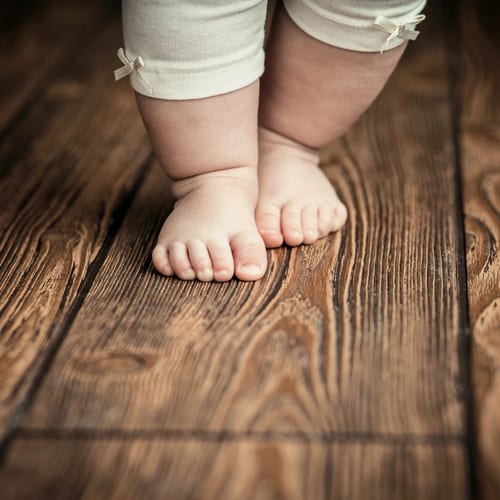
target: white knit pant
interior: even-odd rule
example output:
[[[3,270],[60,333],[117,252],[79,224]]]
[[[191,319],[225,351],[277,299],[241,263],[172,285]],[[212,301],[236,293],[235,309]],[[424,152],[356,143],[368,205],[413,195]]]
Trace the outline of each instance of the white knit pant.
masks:
[[[118,55],[124,65],[114,73],[116,79],[129,75],[133,87],[137,92],[157,98],[178,100],[202,98],[237,90],[256,81],[264,71],[264,26],[268,0],[122,0],[123,16],[124,49],[119,50]],[[426,0],[282,0],[291,19],[303,30],[311,36],[333,46],[357,51],[378,52],[394,48],[418,35],[415,26],[425,17],[420,15]]]

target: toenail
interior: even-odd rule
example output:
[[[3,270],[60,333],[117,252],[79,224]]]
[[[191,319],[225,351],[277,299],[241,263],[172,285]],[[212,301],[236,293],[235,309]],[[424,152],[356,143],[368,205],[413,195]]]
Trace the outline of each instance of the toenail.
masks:
[[[230,278],[231,275],[229,271],[225,270],[221,270],[216,272],[217,279],[226,279]]]
[[[196,278],[196,275],[193,269],[187,269],[182,272],[182,273],[184,277],[182,279],[188,280],[192,280]]]
[[[200,281],[211,281],[213,278],[213,273],[211,269],[209,268],[205,268],[198,273],[198,277]]]
[[[243,265],[239,266],[238,270],[242,273],[252,276],[257,276],[261,274],[262,270],[261,266],[250,264],[246,265]]]

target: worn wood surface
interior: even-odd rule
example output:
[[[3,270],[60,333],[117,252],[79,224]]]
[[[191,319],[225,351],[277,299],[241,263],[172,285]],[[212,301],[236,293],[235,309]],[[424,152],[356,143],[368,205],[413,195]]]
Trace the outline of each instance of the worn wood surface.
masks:
[[[493,500],[500,498],[500,256],[498,250],[500,243],[500,36],[498,29],[500,18],[500,5],[496,2],[481,1],[475,2],[463,0],[460,4],[460,21],[457,44],[460,56],[458,69],[461,85],[457,88],[461,104],[460,139],[462,158],[462,178],[465,219],[470,318],[472,331],[472,375],[474,387],[475,411],[475,425],[477,434],[478,468],[478,479],[484,498]]]
[[[113,222],[134,185],[150,152],[130,91],[124,87],[112,89],[111,70],[115,64],[114,50],[120,39],[119,24],[115,22],[101,33],[67,72],[50,80],[36,102],[5,136],[0,146],[0,332],[0,437],[8,430],[38,375],[41,367],[57,343],[71,308],[79,299],[77,293],[88,275],[89,269],[103,248]]]
[[[37,105],[38,99],[54,77],[63,75],[71,65],[72,61],[81,57],[81,50],[117,9],[111,9],[112,4],[98,0],[89,0],[82,2],[75,0],[62,1],[58,0],[31,1],[19,2],[5,1],[0,8],[0,24],[2,31],[0,38],[0,48],[2,55],[0,59],[0,136],[12,119],[19,113],[28,113],[30,108]]]
[[[3,498],[15,499],[42,498],[60,499],[79,498],[92,500],[157,498],[181,500],[241,500],[282,499],[347,500],[369,498],[375,500],[463,499],[465,493],[462,467],[464,450],[461,446],[393,445],[371,443],[271,442],[251,441],[218,443],[195,440],[134,439],[125,441],[113,438],[104,440],[78,439],[47,440],[33,437],[17,440],[0,476],[0,480],[8,474],[11,479],[2,490]],[[44,456],[44,462],[40,464],[39,456]]]
[[[164,214],[161,210],[167,188],[156,168],[139,193],[40,390],[23,426],[30,428],[206,429],[211,431],[316,433],[347,432],[421,436],[448,435],[453,439],[464,435],[464,409],[460,394],[457,344],[461,330],[459,284],[456,278],[457,232],[453,166],[442,45],[430,36],[421,49],[410,51],[382,98],[344,140],[324,152],[324,166],[347,204],[351,218],[346,230],[313,246],[271,252],[272,266],[264,279],[256,283],[204,284],[165,280],[151,271],[148,252]],[[82,412],[81,401],[90,401]]]
[[[6,113],[4,138],[0,150],[0,433],[11,431],[0,452],[0,490],[4,498],[200,498],[204,499],[333,498],[470,498],[469,450],[465,272],[454,132],[447,62],[453,50],[468,54],[459,68],[470,78],[456,98],[471,103],[471,111],[463,110],[462,161],[486,165],[485,143],[493,155],[496,130],[483,120],[483,97],[496,88],[489,78],[473,79],[484,61],[471,43],[446,51],[438,11],[432,14],[376,104],[344,139],[325,149],[322,164],[349,208],[350,220],[344,231],[312,246],[269,251],[271,265],[264,279],[256,283],[186,283],[156,275],[150,263],[150,249],[170,205],[167,182],[159,168],[148,160],[150,152],[127,82],[111,83],[120,38],[118,21],[96,30],[98,34],[60,74],[49,71],[73,49],[66,47],[40,74],[35,87],[24,96]],[[482,228],[486,225],[497,241],[498,182],[484,177],[492,171],[480,166],[469,182],[464,175],[469,282],[475,337],[474,365],[480,456],[478,480],[493,492],[497,451],[487,436],[495,437],[496,340],[492,328],[480,330],[484,288],[498,282],[482,262],[496,263],[495,245],[483,256],[490,241]],[[474,289],[470,279],[476,279],[480,312],[474,317]],[[468,204],[467,185],[474,186],[473,205]],[[12,73],[22,75],[22,62]]]

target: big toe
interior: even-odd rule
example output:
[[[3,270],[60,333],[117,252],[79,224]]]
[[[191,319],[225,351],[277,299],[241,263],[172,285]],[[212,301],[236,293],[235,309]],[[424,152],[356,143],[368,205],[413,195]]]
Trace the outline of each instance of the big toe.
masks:
[[[263,202],[259,202],[256,209],[256,222],[259,232],[263,239],[267,248],[275,248],[281,246],[283,243],[283,236],[281,232],[281,208],[273,203]]]
[[[264,242],[257,232],[255,233],[241,233],[233,238],[231,242],[231,246],[233,254],[235,266],[235,275],[240,279],[244,281],[254,281],[262,278],[266,270],[267,262],[266,248]]]

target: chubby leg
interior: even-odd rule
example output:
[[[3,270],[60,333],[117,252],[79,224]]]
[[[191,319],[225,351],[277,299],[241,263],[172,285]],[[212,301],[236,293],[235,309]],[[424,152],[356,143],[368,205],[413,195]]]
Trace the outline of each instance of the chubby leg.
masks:
[[[263,43],[266,0],[154,0],[122,0],[124,47],[117,54],[124,66],[115,71],[115,79],[130,75],[130,81],[136,92],[138,106],[159,162],[172,181],[173,194],[176,200],[173,211],[163,225],[152,258],[156,268],[161,274],[187,279],[226,281],[235,276],[243,280],[256,280],[263,276],[266,268],[265,245],[257,229],[254,216],[258,190],[257,179],[257,116],[259,93],[259,79],[263,71],[264,61]]]
[[[266,253],[264,244],[255,224],[254,213],[258,194],[257,175],[257,115],[259,83],[256,82],[241,89],[221,95],[193,100],[160,100],[137,94],[138,105],[155,152],[162,166],[172,181],[173,194],[176,199],[173,211],[164,224],[153,252],[153,263],[159,272],[168,276],[175,275],[182,279],[227,281],[234,275],[243,280],[255,280],[262,277],[266,268]]]
[[[257,225],[267,247],[276,247],[284,242],[290,245],[310,243],[340,228],[346,222],[347,212],[330,183],[318,167],[319,149],[330,141],[344,134],[373,101],[385,84],[404,50],[404,44],[383,53],[354,51],[338,48],[314,38],[298,27],[285,10],[283,6],[279,6],[275,15],[267,50],[266,71],[262,80],[259,120],[260,127],[259,136],[260,157],[258,170],[260,194],[256,214]]]

